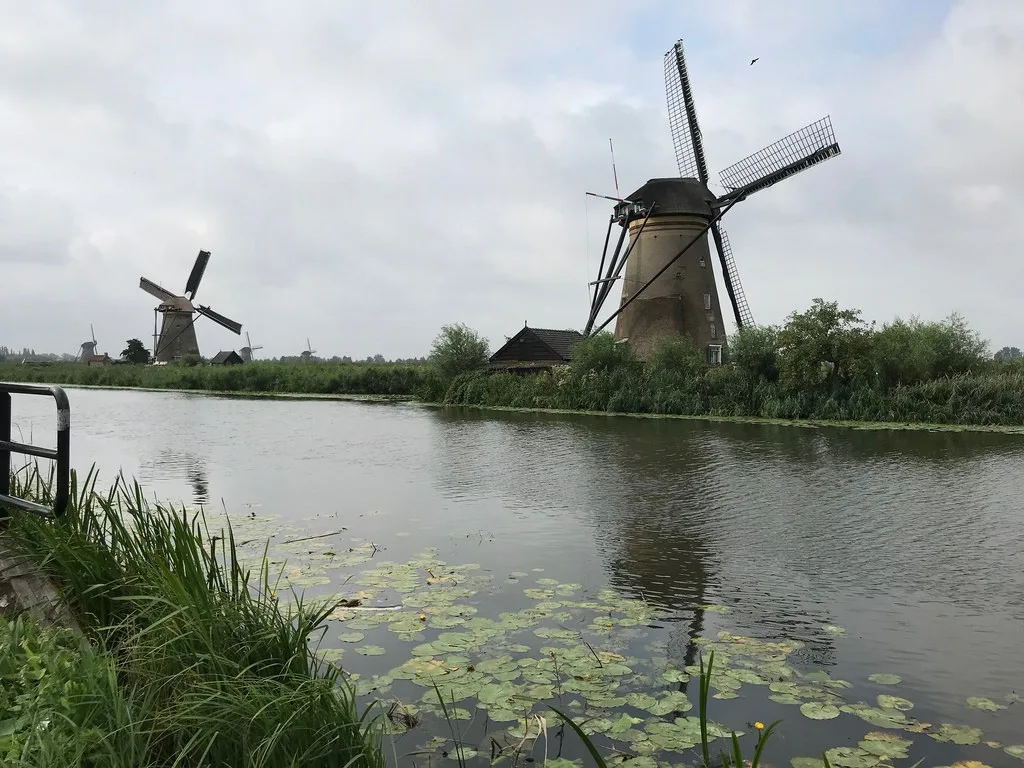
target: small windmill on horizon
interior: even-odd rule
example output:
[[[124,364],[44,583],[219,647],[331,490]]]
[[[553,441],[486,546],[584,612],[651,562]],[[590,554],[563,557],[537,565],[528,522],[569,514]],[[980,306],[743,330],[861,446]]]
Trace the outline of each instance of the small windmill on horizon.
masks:
[[[92,323],[90,323],[90,332],[91,340],[81,343],[79,352],[75,359],[78,362],[88,362],[96,353],[97,342]]]
[[[309,362],[313,359],[313,355],[317,352],[311,348],[310,342],[307,336],[307,348],[301,352],[300,357],[302,362]]]
[[[729,239],[719,222],[733,206],[756,193],[841,153],[828,115],[725,168],[719,175],[726,194],[717,196],[708,188],[709,174],[681,39],[665,54],[664,65],[669,122],[680,177],[653,178],[624,199],[617,199],[611,216],[596,280],[590,283],[593,288],[590,311],[584,335],[599,331],[615,320],[615,338],[630,343],[638,357],[647,358],[660,337],[687,335],[708,355],[708,363],[719,363],[726,334],[711,257],[708,233],[714,243],[737,329],[755,324],[741,284]],[[620,307],[595,329],[596,321],[616,281],[623,279]],[[614,224],[622,228],[609,258],[608,249]]]
[[[263,345],[253,346],[248,332],[246,333],[247,346],[241,347],[240,355],[244,362],[250,362],[254,360],[254,356],[253,353],[257,350],[262,349]]]

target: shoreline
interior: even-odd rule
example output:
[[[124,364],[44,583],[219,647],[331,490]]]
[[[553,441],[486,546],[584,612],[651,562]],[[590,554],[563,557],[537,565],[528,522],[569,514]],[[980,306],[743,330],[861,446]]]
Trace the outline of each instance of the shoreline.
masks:
[[[69,389],[85,389],[186,394],[244,399],[341,401],[371,403],[410,403],[431,408],[467,409],[481,411],[532,413],[644,419],[700,421],[722,423],[753,424],[805,428],[838,428],[871,431],[910,431],[991,433],[1024,435],[1024,425],[941,424],[922,422],[879,422],[848,420],[841,421],[820,419],[791,419],[748,416],[728,416],[708,414],[662,414],[488,405],[447,404],[420,400],[414,395],[387,395],[344,393],[303,393],[215,390],[125,386],[47,383],[42,386],[59,386]]]

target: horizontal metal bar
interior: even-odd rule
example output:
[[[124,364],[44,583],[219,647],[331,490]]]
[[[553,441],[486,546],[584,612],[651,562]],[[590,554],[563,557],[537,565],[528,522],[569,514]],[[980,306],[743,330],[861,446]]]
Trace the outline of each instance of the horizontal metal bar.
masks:
[[[39,504],[16,497],[0,494],[0,507],[5,506],[9,506],[19,508],[48,518],[55,516],[55,510]]]
[[[621,279],[621,275],[612,277],[604,278],[595,281],[591,281],[587,284],[592,286],[595,285],[608,282],[613,282]]]
[[[51,460],[57,460],[58,454],[57,449],[49,449],[22,443],[10,441],[0,440],[0,451],[9,451],[25,455],[34,456]]]

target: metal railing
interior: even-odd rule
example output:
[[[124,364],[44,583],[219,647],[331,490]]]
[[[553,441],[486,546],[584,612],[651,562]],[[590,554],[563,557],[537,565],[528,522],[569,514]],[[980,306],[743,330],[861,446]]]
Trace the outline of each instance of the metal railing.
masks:
[[[67,395],[62,387],[4,383],[0,381],[0,519],[7,516],[4,507],[15,507],[46,517],[61,517],[68,506],[70,483],[70,407]],[[12,394],[49,396],[54,398],[57,411],[56,449],[44,448],[11,440],[12,416]],[[10,495],[11,463],[12,453],[48,459],[56,463],[56,489],[52,508],[24,499]]]

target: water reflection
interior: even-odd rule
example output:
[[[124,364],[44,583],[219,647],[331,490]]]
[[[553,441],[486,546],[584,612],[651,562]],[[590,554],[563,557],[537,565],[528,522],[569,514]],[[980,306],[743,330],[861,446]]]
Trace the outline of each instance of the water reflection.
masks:
[[[139,463],[138,480],[144,488],[152,481],[184,480],[191,489],[190,499],[179,500],[191,504],[208,504],[210,500],[208,475],[205,458],[195,453],[165,448]]]

